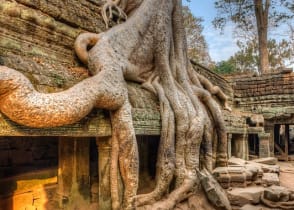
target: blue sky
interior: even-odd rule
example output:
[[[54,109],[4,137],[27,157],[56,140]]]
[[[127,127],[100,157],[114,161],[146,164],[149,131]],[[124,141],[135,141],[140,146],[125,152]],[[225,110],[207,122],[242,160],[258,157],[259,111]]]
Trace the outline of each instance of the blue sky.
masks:
[[[215,30],[211,22],[216,15],[216,11],[214,7],[214,0],[205,0],[199,1],[193,0],[188,3],[185,1],[183,1],[184,4],[189,6],[194,16],[203,18],[204,22],[203,23],[204,29],[203,34],[208,44],[209,51],[210,57],[211,55],[212,60],[217,62],[222,60],[226,60],[235,53],[238,49],[235,43],[235,41],[232,35],[233,29],[233,25],[227,25],[222,35],[220,30]]]
[[[234,26],[232,23],[228,22],[222,34],[220,30],[216,30],[212,25],[212,21],[216,15],[216,10],[214,7],[214,0],[203,0],[201,1],[191,0],[191,3],[184,0],[183,3],[189,6],[193,14],[197,17],[201,17],[204,21],[202,25],[204,26],[203,34],[207,42],[209,50],[209,53],[213,61],[218,62],[224,60],[226,60],[235,53],[239,49],[236,45],[236,40],[233,36],[233,32]],[[288,28],[286,24],[283,24],[273,31],[269,31],[269,37],[273,37],[278,40],[285,38],[287,39],[289,36]],[[294,68],[294,59],[290,59],[292,61],[286,62],[286,66]],[[292,63],[292,65],[288,64]]]

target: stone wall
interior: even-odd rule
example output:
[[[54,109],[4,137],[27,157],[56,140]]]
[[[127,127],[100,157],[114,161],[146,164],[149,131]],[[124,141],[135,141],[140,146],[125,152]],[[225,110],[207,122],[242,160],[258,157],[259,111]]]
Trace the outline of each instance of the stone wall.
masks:
[[[233,89],[229,81],[220,75],[212,71],[206,67],[199,64],[192,60],[193,61],[191,61],[194,67],[195,71],[196,71],[207,78],[208,79],[215,85],[220,87],[226,95],[230,97],[230,100],[232,100],[233,96]]]
[[[87,71],[81,67],[73,51],[73,44],[77,35],[82,32],[84,27],[97,32],[102,26],[99,16],[99,12],[95,12],[92,10],[98,10],[97,6],[87,1],[50,1],[50,2],[43,0],[39,1],[27,0],[12,1],[0,0],[0,53],[1,63],[7,66],[18,70],[26,74],[39,91],[46,92],[56,91],[70,86],[82,79],[88,76]]]
[[[243,77],[239,76],[232,79],[232,84],[234,91],[234,100],[236,107],[241,108],[245,110],[258,112],[262,112],[263,109],[266,110],[266,108],[276,108],[288,106],[294,106],[294,73],[281,71],[276,73],[265,74],[261,76],[253,76],[247,75]]]
[[[253,113],[262,115],[265,121],[264,126],[267,135],[261,135],[260,140],[260,151],[261,157],[274,156],[274,129],[275,125],[284,124],[294,124],[294,73],[290,70],[285,70],[269,73],[258,76],[254,75],[240,75],[227,78],[234,90],[234,106],[238,109],[247,111]]]

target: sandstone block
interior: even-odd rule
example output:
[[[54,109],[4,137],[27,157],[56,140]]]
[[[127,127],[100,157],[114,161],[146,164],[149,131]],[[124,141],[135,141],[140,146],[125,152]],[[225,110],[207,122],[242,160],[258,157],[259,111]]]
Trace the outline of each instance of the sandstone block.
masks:
[[[270,208],[267,208],[261,205],[256,205],[248,204],[239,209],[242,210],[270,210]]]
[[[243,166],[246,164],[246,160],[240,159],[242,158],[231,157],[228,161],[228,165],[230,166],[234,165]]]
[[[228,197],[232,205],[239,206],[243,206],[247,204],[258,204],[260,201],[261,194],[264,192],[264,188],[263,187],[259,187],[253,186],[255,187],[241,188],[235,188],[231,190],[228,191]]]
[[[286,188],[281,186],[276,186],[272,185],[274,186],[269,187],[264,190],[264,198],[270,201],[277,202],[286,202],[290,200],[290,195],[291,195],[290,191]]]
[[[280,185],[280,181],[278,175],[275,173],[264,173],[262,179],[262,181],[263,185],[267,186],[276,185]]]
[[[268,157],[266,158],[261,158],[253,160],[252,160],[253,162],[265,164],[270,165],[276,165],[277,163],[277,158],[273,157]]]

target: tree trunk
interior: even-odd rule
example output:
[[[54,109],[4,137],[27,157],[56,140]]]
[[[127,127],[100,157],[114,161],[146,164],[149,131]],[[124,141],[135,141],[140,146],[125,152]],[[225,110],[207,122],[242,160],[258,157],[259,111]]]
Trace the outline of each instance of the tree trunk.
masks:
[[[227,137],[222,112],[216,98],[223,102],[226,109],[230,109],[227,104],[227,98],[220,88],[212,85],[210,81],[195,72],[187,56],[187,45],[182,16],[182,0],[122,0],[120,1],[107,1],[103,8],[105,22],[109,23],[109,15],[115,8],[119,13],[118,4],[124,5],[126,14],[132,14],[125,23],[116,26],[105,32],[98,35],[89,33],[81,34],[76,40],[75,49],[79,58],[88,65],[90,71],[94,76],[61,93],[41,95],[34,90],[21,74],[9,77],[9,73],[14,71],[5,67],[0,67],[5,73],[0,75],[1,111],[5,111],[9,117],[13,117],[8,108],[17,105],[15,109],[20,106],[18,101],[22,101],[22,111],[12,120],[24,124],[29,123],[23,118],[30,119],[34,113],[42,114],[40,120],[28,125],[49,126],[42,119],[50,119],[51,113],[56,113],[55,121],[51,121],[50,127],[67,123],[66,118],[70,122],[83,116],[94,106],[111,110],[112,137],[111,168],[110,172],[111,180],[111,187],[112,209],[134,209],[138,206],[144,206],[148,209],[172,209],[180,202],[195,194],[202,195],[199,182],[207,184],[211,187],[203,190],[207,193],[214,190],[214,204],[218,207],[230,209],[225,195],[212,177],[200,172],[204,167],[210,172],[215,166],[227,166]],[[151,193],[136,196],[138,181],[138,156],[130,106],[125,80],[136,81],[159,97],[162,126],[156,173],[156,187]],[[118,171],[122,177],[124,188],[123,204],[119,204],[117,180]],[[70,111],[77,110],[81,104],[85,109],[84,113]],[[202,156],[206,163],[200,163],[200,147],[203,152]],[[28,99],[32,94],[37,100],[32,104]],[[61,99],[70,106],[55,108],[61,105]],[[43,113],[37,113],[38,107],[46,107]],[[83,103],[78,103],[76,99],[80,94]],[[58,122],[58,118],[63,119],[62,123]],[[12,85],[14,89],[6,90]],[[88,51],[89,45],[93,47]],[[23,90],[28,92],[21,94]]]
[[[258,39],[259,47],[258,45],[259,53],[259,72],[262,73],[266,73],[270,71],[269,66],[269,55],[267,46],[268,20],[268,15],[270,3],[270,0],[266,0],[264,7],[263,5],[263,1],[261,0],[254,0],[255,12],[258,34]]]

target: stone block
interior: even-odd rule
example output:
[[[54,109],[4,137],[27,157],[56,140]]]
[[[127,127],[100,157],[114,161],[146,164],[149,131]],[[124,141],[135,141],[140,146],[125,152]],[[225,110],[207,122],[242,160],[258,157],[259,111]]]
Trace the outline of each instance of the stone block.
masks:
[[[276,185],[280,185],[280,181],[278,175],[275,173],[264,173],[262,179],[262,184],[266,186]]]
[[[265,164],[270,165],[276,165],[277,163],[277,158],[273,157],[268,157],[266,158],[261,158],[253,160],[251,161],[253,162]]]
[[[240,166],[244,166],[246,164],[246,160],[240,158],[232,157],[228,160],[228,165],[230,166],[235,165]]]
[[[269,208],[267,208],[261,205],[257,205],[247,204],[245,205],[238,210],[272,210]]]
[[[255,187],[241,188],[235,188],[226,192],[228,193],[228,197],[232,205],[237,206],[243,206],[247,204],[257,204],[260,202],[260,198],[263,192],[264,192],[264,188],[263,187],[253,186]]]
[[[286,202],[290,200],[290,197],[291,193],[287,188],[280,186],[273,186],[266,188],[264,191],[264,198],[270,201],[277,202]]]

